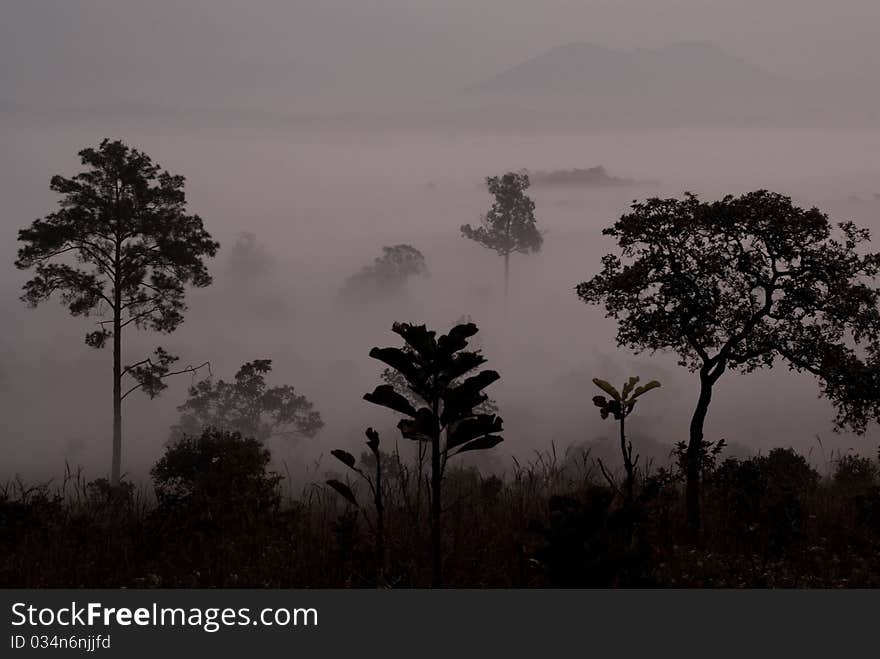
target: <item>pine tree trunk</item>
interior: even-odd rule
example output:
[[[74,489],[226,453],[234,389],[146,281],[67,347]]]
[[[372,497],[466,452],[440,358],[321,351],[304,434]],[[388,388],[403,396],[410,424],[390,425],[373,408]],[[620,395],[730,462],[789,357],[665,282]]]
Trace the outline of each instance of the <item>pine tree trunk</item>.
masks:
[[[114,314],[113,347],[113,436],[112,455],[111,484],[114,488],[119,485],[121,470],[121,441],[122,437],[121,390],[121,322],[118,302]]]
[[[114,267],[113,314],[113,435],[111,477],[111,486],[115,488],[119,485],[121,476],[122,404],[122,368],[121,364],[122,318],[122,267],[122,240],[117,227],[115,247]]]

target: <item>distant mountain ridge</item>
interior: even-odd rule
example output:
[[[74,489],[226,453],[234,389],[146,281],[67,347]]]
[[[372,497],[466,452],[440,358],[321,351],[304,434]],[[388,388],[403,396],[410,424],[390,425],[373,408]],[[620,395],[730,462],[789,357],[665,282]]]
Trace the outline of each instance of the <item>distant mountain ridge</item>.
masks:
[[[737,93],[771,90],[781,82],[779,78],[723,51],[712,44],[693,42],[675,44],[656,49],[645,49],[623,52],[588,43],[576,42],[554,48],[522,63],[468,87],[464,91],[471,94],[524,95],[581,95],[614,96],[642,95],[648,93],[666,94],[693,91],[729,91]]]

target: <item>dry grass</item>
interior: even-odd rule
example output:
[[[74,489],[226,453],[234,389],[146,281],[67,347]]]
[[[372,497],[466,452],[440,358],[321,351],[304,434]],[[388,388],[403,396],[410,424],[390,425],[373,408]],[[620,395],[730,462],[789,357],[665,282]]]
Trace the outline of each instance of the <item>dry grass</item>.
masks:
[[[795,453],[784,451],[755,460],[723,464],[705,483],[703,540],[698,547],[686,545],[681,490],[674,473],[661,471],[641,477],[636,504],[625,506],[586,453],[557,454],[553,446],[524,464],[516,463],[505,477],[483,477],[476,469],[450,468],[445,484],[444,565],[447,586],[474,587],[617,586],[800,587],[880,586],[880,485],[876,461],[831,460],[826,474],[806,471]],[[224,510],[223,505],[173,515],[157,507],[150,489],[129,487],[120,495],[69,470],[60,482],[35,487],[11,481],[0,492],[0,585],[40,587],[414,587],[430,584],[430,551],[427,527],[428,503],[424,486],[417,485],[417,467],[391,454],[384,488],[387,562],[382,583],[377,584],[370,507],[358,511],[324,485],[311,484],[270,510]]]

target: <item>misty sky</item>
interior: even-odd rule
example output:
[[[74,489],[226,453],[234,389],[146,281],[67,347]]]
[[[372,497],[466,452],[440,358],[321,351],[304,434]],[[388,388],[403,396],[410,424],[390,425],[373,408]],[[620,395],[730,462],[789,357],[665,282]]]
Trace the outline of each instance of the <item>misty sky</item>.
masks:
[[[310,109],[327,100],[448,93],[561,44],[579,40],[622,49],[655,47],[681,41],[708,41],[773,72],[800,78],[875,79],[880,46],[876,36],[880,20],[880,4],[873,0],[739,0],[505,0],[252,0],[153,0],[144,3],[121,0],[3,0],[0,27],[0,107],[99,108],[142,106],[168,109],[255,108],[268,104],[287,110]]]

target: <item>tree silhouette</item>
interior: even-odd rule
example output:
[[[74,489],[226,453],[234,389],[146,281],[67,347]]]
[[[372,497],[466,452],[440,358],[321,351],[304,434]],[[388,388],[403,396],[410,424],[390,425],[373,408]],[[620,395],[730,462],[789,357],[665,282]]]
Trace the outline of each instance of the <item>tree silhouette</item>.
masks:
[[[22,243],[15,266],[21,269],[35,268],[35,276],[25,284],[22,299],[34,307],[57,292],[73,316],[103,315],[109,310],[111,319],[99,322],[100,329],[86,335],[86,344],[101,349],[110,338],[113,343],[113,436],[111,484],[118,485],[121,470],[122,400],[138,388],[155,398],[166,386],[164,379],[174,374],[196,370],[190,367],[174,372],[171,365],[178,359],[158,347],[153,356],[122,367],[122,330],[131,326],[170,334],[184,320],[186,283],[200,288],[212,283],[203,259],[215,255],[219,246],[204,229],[200,216],[187,214],[183,177],[165,172],[146,155],[118,141],[103,140],[98,147],[79,151],[81,161],[88,169],[70,178],[55,175],[51,180],[50,189],[62,195],[59,209],[18,232]],[[130,376],[137,384],[123,393],[123,379]]]
[[[261,359],[246,363],[240,367],[233,381],[205,379],[190,387],[188,400],[177,409],[181,412],[179,424],[172,429],[172,438],[196,435],[211,427],[239,433],[243,436],[263,442],[274,436],[313,438],[324,425],[320,414],[306,397],[296,393],[294,387],[287,385],[268,387],[264,376],[271,371],[271,360]]]
[[[391,330],[403,338],[406,347],[373,348],[369,354],[397,371],[404,377],[407,389],[425,404],[417,408],[404,394],[392,385],[384,384],[364,396],[365,400],[391,409],[405,416],[397,425],[404,438],[427,443],[431,448],[431,510],[432,582],[435,587],[442,586],[442,569],[441,486],[448,459],[467,451],[489,449],[501,442],[502,419],[494,414],[479,414],[474,409],[488,398],[482,390],[500,378],[497,372],[490,370],[480,371],[458,382],[459,378],[471,373],[487,360],[478,352],[467,351],[468,339],[477,333],[478,329],[473,323],[455,325],[447,335],[436,337],[436,332],[427,330],[425,325],[395,323]]]
[[[880,268],[880,254],[859,254],[858,247],[869,239],[868,232],[847,221],[834,227],[819,209],[804,210],[794,205],[788,197],[762,190],[736,197],[729,196],[709,204],[688,193],[683,199],[653,199],[633,204],[632,211],[603,232],[617,240],[625,265],[617,255],[605,255],[601,272],[575,288],[580,298],[589,303],[603,303],[609,316],[618,320],[617,344],[639,351],[670,350],[678,354],[681,365],[700,374],[700,395],[691,421],[686,460],[688,518],[693,532],[699,529],[700,462],[704,423],[715,384],[726,370],[748,373],[782,361],[795,371],[811,373],[820,380],[821,391],[837,408],[836,426],[863,432],[868,421],[880,415],[880,330],[879,291],[872,283]]]
[[[464,236],[496,252],[504,258],[505,301],[507,300],[509,285],[509,258],[512,253],[517,252],[526,254],[539,252],[544,240],[537,227],[534,214],[535,204],[524,192],[530,185],[528,173],[522,172],[509,172],[501,176],[488,177],[486,181],[489,192],[496,198],[490,210],[481,220],[481,226],[461,225],[461,231]]]

